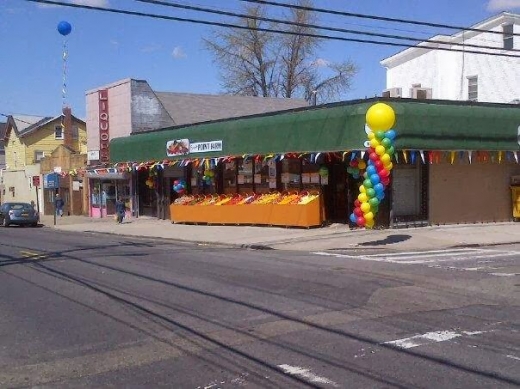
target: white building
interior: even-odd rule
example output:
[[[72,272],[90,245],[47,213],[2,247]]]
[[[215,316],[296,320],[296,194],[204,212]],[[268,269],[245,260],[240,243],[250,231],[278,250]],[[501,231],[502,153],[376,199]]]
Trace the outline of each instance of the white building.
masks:
[[[520,34],[520,14],[502,13],[473,26],[468,30],[462,31],[450,36],[440,35],[421,43],[417,47],[409,48],[383,60],[381,64],[387,69],[386,85],[387,89],[383,94],[388,97],[419,98],[427,98],[453,100],[463,100],[498,103],[518,103],[520,98],[520,37],[514,34]],[[471,51],[500,53],[519,57],[515,58],[471,53]],[[452,49],[460,52],[425,49],[420,46],[427,47]],[[498,50],[476,47],[474,46],[485,46],[498,48]],[[478,30],[495,31],[496,33],[473,31]]]

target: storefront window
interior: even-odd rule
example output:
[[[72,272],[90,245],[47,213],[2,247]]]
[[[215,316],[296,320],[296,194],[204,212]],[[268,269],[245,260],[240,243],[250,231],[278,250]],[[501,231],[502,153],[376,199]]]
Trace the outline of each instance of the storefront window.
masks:
[[[246,161],[238,161],[238,173],[237,180],[240,193],[253,193],[253,167],[254,163],[251,159]]]
[[[223,179],[223,189],[224,193],[236,193],[237,189],[236,174],[236,161],[231,161],[233,162],[228,162],[224,164]]]
[[[256,161],[255,165],[254,183],[255,181],[255,193],[267,193],[272,190],[276,189],[276,169],[277,168],[273,167],[272,172],[274,180],[274,188],[270,188],[269,181],[270,176],[269,175],[270,171],[269,170],[269,163],[265,161],[257,162]],[[273,162],[271,165],[276,166]]]
[[[281,181],[284,190],[301,190],[301,159],[283,159],[282,164]]]
[[[302,186],[304,190],[314,190],[312,189],[319,190],[320,188],[320,176],[319,171],[321,165],[308,163],[304,163],[302,167]]]

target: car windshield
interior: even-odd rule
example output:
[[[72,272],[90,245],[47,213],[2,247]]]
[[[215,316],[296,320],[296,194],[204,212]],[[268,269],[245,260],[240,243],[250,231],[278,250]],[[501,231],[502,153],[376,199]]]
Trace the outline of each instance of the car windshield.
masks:
[[[19,210],[28,211],[33,209],[33,208],[30,204],[24,203],[9,203],[4,206],[9,210]]]

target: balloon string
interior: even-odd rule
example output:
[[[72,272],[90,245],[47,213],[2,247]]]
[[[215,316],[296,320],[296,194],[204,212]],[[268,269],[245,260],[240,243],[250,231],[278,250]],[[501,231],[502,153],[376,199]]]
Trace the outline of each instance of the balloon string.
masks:
[[[67,76],[67,62],[68,54],[67,43],[66,39],[64,39],[63,44],[63,49],[62,58],[63,62],[62,87],[62,106],[65,107],[66,105],[66,90],[67,86],[66,82]]]

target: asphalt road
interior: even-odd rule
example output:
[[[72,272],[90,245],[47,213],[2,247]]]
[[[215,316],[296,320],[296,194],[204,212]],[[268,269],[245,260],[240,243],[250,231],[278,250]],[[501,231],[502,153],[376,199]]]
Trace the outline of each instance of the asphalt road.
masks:
[[[54,388],[80,387],[169,388],[309,388],[503,388],[520,386],[520,247],[447,250],[424,253],[386,253],[379,251],[308,253],[234,250],[104,235],[59,232],[45,228],[15,228],[0,229],[0,388],[23,387]]]

